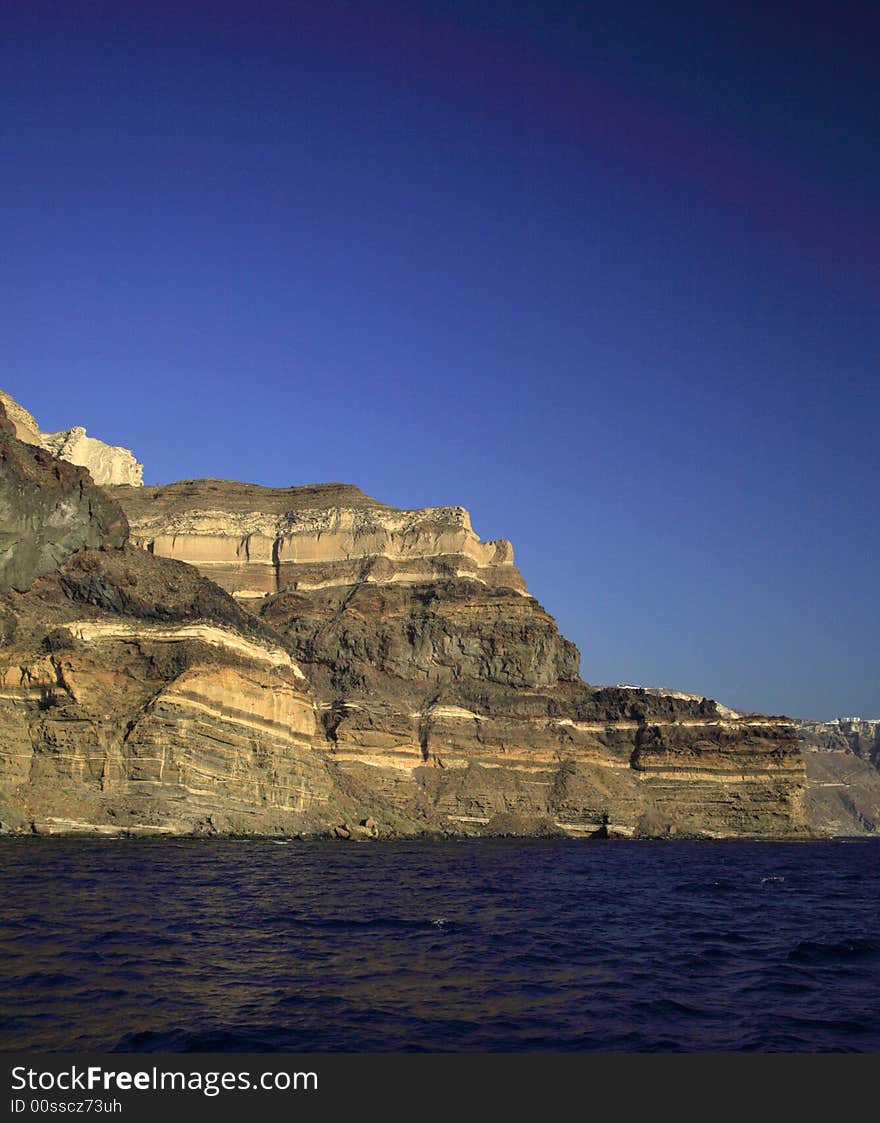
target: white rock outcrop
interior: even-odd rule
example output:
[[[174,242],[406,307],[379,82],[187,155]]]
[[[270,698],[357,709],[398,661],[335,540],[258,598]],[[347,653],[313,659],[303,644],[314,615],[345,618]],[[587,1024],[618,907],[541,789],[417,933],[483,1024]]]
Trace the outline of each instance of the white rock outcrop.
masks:
[[[83,427],[75,427],[69,430],[48,434],[41,434],[43,447],[60,458],[88,469],[95,483],[103,486],[121,484],[142,486],[143,465],[138,462],[132,452],[120,446],[112,446],[98,439],[89,437]]]
[[[87,469],[96,483],[101,486],[120,484],[143,486],[143,468],[131,451],[120,446],[114,446],[87,435],[86,430],[80,426],[54,433],[43,433],[32,415],[5,392],[0,389],[0,401],[5,409],[8,418],[15,428],[18,439],[45,449],[60,458]]]

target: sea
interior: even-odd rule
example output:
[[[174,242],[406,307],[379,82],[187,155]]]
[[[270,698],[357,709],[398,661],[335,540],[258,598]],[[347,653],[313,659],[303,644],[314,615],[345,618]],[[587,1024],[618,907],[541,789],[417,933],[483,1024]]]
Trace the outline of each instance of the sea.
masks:
[[[589,840],[491,840],[355,843],[322,841],[8,837],[0,840],[0,1050],[48,1052],[875,1052],[880,1050],[880,839],[782,843]]]

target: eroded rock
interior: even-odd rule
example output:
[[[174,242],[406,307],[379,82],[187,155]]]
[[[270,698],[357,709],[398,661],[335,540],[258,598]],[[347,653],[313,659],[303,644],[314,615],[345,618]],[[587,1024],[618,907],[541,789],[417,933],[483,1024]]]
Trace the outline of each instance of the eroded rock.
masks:
[[[705,698],[626,688],[595,689],[578,678],[579,653],[525,587],[507,541],[481,542],[462,507],[397,511],[344,484],[275,489],[205,479],[157,488],[94,488],[87,473],[9,435],[0,464],[0,495],[16,533],[0,544],[6,593],[0,597],[0,800],[3,822],[34,823],[41,832],[321,834],[350,839],[500,833],[791,837],[806,832],[804,764],[791,721],[730,712]],[[126,526],[117,499],[134,527],[133,545],[126,545]]]
[[[114,446],[87,435],[86,430],[80,426],[54,433],[42,433],[34,417],[7,393],[0,389],[0,403],[4,408],[19,440],[44,449],[65,461],[87,469],[94,482],[100,485],[123,484],[137,487],[142,484],[143,467],[130,451],[120,446]]]
[[[120,546],[127,541],[128,527],[124,514],[114,500],[94,485],[86,471],[56,459],[44,449],[25,443],[10,435],[8,431],[0,434],[0,590],[25,591],[37,577],[53,572],[73,553],[85,547]],[[0,417],[6,418],[4,407],[0,404]]]

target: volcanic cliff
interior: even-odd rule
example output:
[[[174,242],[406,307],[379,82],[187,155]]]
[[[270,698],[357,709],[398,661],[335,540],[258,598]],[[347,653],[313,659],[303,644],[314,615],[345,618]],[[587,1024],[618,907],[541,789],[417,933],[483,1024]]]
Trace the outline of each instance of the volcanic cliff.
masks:
[[[880,834],[880,721],[849,717],[830,722],[798,721],[795,726],[801,741],[808,782],[807,813],[811,827],[823,833],[838,835]]]
[[[156,487],[96,487],[85,472],[17,439],[7,422],[0,437],[0,508],[4,515],[0,668],[0,815],[5,829],[263,833],[410,834],[536,833],[785,837],[805,834],[805,771],[794,726],[786,719],[734,714],[710,701],[628,688],[592,688],[578,678],[578,652],[527,590],[507,541],[482,543],[460,506],[400,512],[339,483],[278,490],[209,479]]]

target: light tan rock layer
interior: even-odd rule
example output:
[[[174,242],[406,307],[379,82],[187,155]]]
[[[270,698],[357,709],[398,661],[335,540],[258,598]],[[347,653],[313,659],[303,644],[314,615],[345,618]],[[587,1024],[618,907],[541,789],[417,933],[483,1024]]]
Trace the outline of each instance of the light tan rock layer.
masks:
[[[98,439],[88,436],[83,427],[74,427],[61,432],[42,434],[42,442],[44,447],[60,458],[87,468],[95,482],[102,486],[122,484],[142,486],[143,465],[138,462],[132,452],[120,446],[112,446]]]
[[[65,626],[74,638],[87,641],[104,640],[122,640],[178,643],[188,640],[197,641],[220,649],[226,653],[258,663],[267,663],[274,667],[288,669],[296,678],[304,679],[304,674],[288,653],[280,647],[247,639],[233,630],[205,623],[165,626],[121,619],[111,619],[102,621],[72,621]]]
[[[308,506],[311,489],[251,488],[251,508],[246,510],[206,506],[204,501],[219,498],[212,490],[219,482],[207,480],[144,490],[139,496],[124,488],[113,492],[126,512],[131,528],[131,541],[157,555],[191,563],[227,591],[240,598],[259,598],[288,587],[310,590],[361,582],[410,583],[465,576],[487,584],[526,593],[526,587],[514,563],[512,546],[507,540],[482,542],[472,528],[468,512],[462,507],[443,507],[401,511],[378,504],[350,506],[352,489],[346,489],[329,505],[321,494]],[[180,506],[183,494],[192,495],[189,505]],[[287,507],[279,510],[279,496],[287,498]]]
[[[150,629],[123,637],[77,628],[80,639],[68,650],[34,659],[8,652],[0,661],[0,817],[9,825],[10,809],[40,830],[76,829],[70,824],[87,823],[107,829],[158,829],[178,833],[202,829],[266,832],[300,830],[328,801],[332,786],[323,754],[314,750],[317,728],[314,705],[307,686],[287,669],[258,660],[243,660],[237,643],[222,651],[184,635],[159,637]],[[169,675],[168,645],[180,645],[181,671]]]

